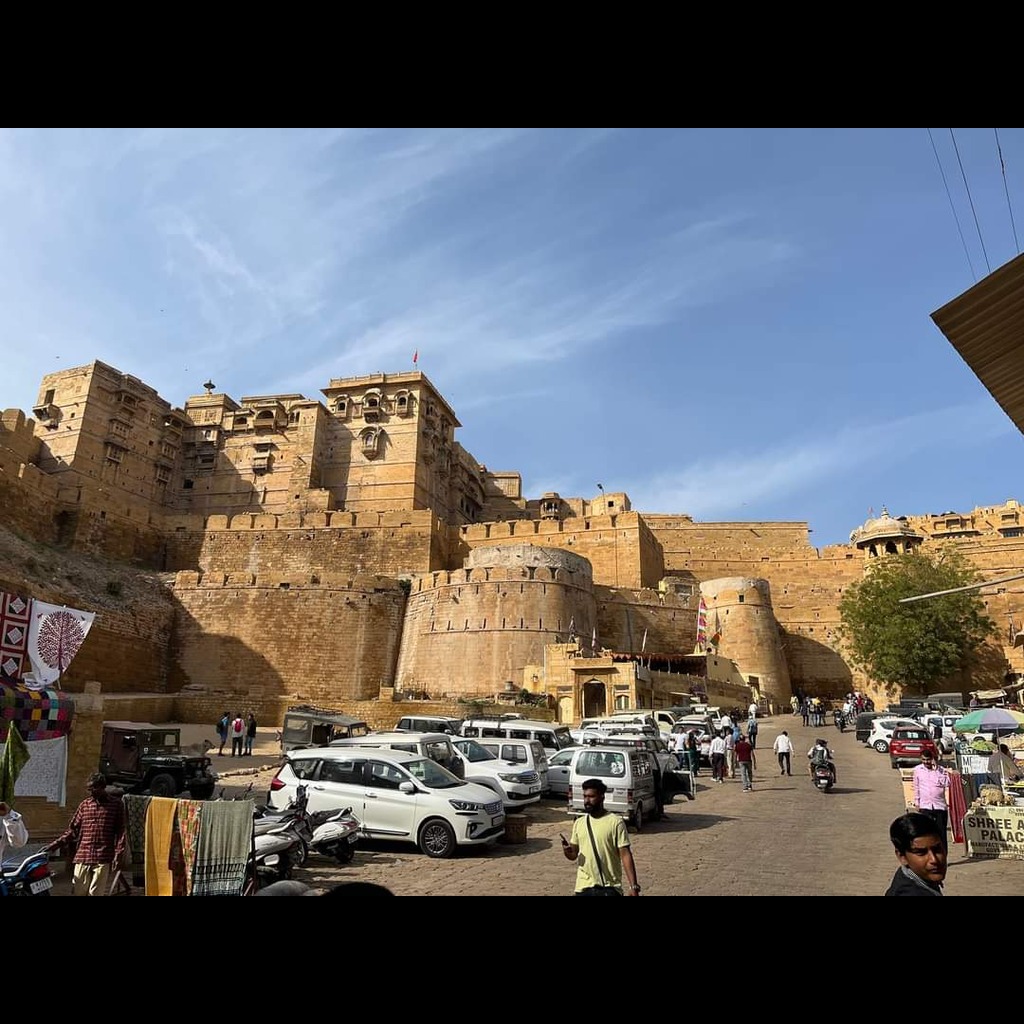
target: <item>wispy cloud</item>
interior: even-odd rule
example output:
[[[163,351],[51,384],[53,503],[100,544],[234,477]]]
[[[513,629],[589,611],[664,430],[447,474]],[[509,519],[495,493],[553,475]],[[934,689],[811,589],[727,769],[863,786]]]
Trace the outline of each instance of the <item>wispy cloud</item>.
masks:
[[[870,464],[876,469],[890,467],[926,449],[972,448],[985,440],[1012,433],[1013,427],[999,409],[987,401],[938,409],[885,422],[848,425],[829,435],[793,439],[787,444],[767,447],[755,452],[726,451],[674,467],[671,471],[631,482],[626,488],[635,507],[671,512],[684,512],[700,519],[740,516],[742,508],[769,499],[777,501],[826,484],[840,476],[851,476]]]

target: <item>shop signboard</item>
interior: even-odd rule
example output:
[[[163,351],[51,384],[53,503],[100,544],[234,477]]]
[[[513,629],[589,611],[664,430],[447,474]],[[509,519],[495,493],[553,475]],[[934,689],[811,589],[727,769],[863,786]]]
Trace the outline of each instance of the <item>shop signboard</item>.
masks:
[[[964,831],[969,856],[988,856],[1000,858],[1024,860],[1024,807],[991,806],[976,812],[970,812],[964,818]]]

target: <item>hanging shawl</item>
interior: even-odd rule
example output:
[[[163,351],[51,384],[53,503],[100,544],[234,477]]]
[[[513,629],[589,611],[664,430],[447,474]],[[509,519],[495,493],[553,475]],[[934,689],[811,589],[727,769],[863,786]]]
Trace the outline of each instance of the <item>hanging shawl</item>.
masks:
[[[245,881],[247,864],[253,845],[253,822],[254,804],[252,800],[233,801],[209,801],[204,804],[193,878],[193,895],[241,895]]]

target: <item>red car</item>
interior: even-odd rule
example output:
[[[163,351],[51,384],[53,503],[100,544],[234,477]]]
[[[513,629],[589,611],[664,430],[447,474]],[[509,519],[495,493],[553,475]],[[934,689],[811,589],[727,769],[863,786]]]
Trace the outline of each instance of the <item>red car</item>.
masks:
[[[929,735],[925,727],[914,727],[904,726],[894,729],[889,744],[891,767],[896,769],[902,766],[911,766],[920,763],[925,752],[929,753],[938,760],[939,753],[935,742]]]

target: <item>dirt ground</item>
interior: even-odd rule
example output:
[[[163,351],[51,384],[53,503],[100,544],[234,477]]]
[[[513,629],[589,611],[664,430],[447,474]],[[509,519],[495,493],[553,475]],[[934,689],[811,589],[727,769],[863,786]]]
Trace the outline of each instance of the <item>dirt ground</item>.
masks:
[[[804,728],[799,719],[786,716],[765,720],[760,728],[755,790],[745,794],[738,779],[717,785],[702,773],[695,801],[673,801],[663,822],[646,824],[641,834],[631,836],[644,895],[882,895],[897,865],[887,834],[890,821],[904,810],[899,774],[890,769],[888,758],[856,742],[852,732]],[[352,864],[341,867],[315,855],[294,876],[321,891],[349,881],[371,882],[386,886],[397,895],[570,895],[575,869],[561,854],[558,833],[572,828],[563,801],[547,800],[523,810],[528,819],[527,842],[457,852],[451,860],[431,860],[408,844],[360,841]],[[968,859],[962,846],[951,847],[946,895],[1019,895],[1024,889],[1024,861]],[[212,757],[226,797],[236,796],[252,784],[252,797],[263,803],[279,755],[274,730],[261,730],[253,758]],[[827,795],[813,789],[802,762],[816,735],[825,735],[836,753],[839,785]],[[787,729],[796,747],[792,777],[780,776],[770,746],[780,729]],[[214,737],[214,727],[183,726],[183,743]],[[68,894],[64,882],[53,893]]]

